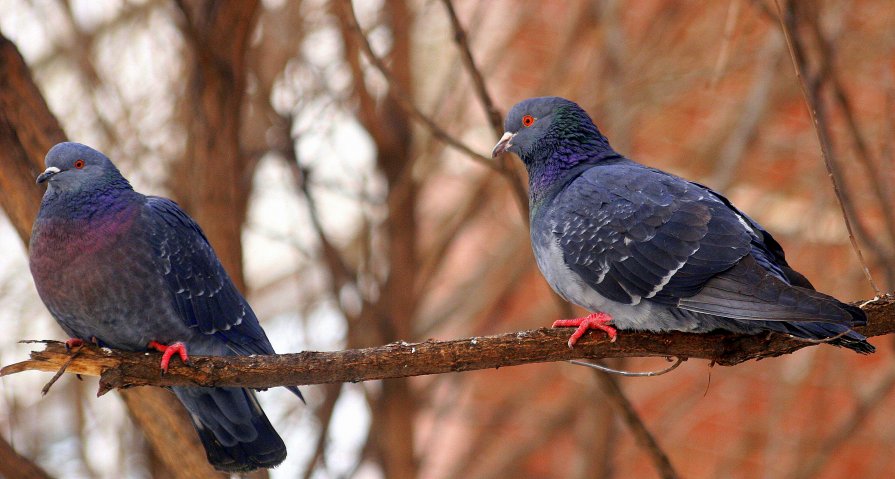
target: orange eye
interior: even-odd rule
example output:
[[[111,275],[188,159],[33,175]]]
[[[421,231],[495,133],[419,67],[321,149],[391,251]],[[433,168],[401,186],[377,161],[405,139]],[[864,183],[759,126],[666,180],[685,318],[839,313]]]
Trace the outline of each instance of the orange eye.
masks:
[[[522,125],[525,127],[529,127],[533,125],[535,121],[534,117],[530,115],[524,115],[522,119]]]
[[[84,160],[80,159],[79,159],[74,162],[74,167],[77,169],[82,169],[85,165],[85,164]]]

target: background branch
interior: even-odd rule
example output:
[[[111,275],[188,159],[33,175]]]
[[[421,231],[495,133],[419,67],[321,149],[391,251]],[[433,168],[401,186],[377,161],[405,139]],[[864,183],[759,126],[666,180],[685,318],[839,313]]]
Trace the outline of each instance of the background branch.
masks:
[[[426,126],[433,135],[477,162],[489,168],[503,172],[486,156],[478,153],[448,133],[418,108],[398,85],[396,80],[384,62],[373,50],[369,41],[358,23],[350,0],[343,0],[344,10],[345,15],[344,19],[356,37],[369,61],[380,73],[389,85],[388,92],[393,98],[412,118]]]
[[[679,477],[668,457],[652,433],[648,429],[632,403],[624,394],[616,378],[606,373],[599,372],[595,374],[605,393],[607,399],[628,426],[637,443],[645,450],[653,462],[659,475],[664,479],[674,479]]]
[[[843,191],[845,187],[840,175],[837,170],[835,161],[832,155],[831,141],[828,132],[827,122],[819,96],[819,82],[811,81],[805,78],[804,54],[800,55],[801,46],[798,37],[793,34],[795,17],[792,11],[793,4],[789,3],[785,12],[780,4],[780,0],[775,0],[778,12],[780,24],[789,49],[791,60],[817,135],[821,150],[823,160],[840,208],[845,226],[852,246],[858,258],[866,278],[875,292],[879,295],[881,291],[874,281],[853,232],[852,223],[849,213],[850,197]]]
[[[0,435],[0,476],[5,477],[24,479],[51,479],[52,476],[48,474],[37,464],[15,451],[12,446]]]

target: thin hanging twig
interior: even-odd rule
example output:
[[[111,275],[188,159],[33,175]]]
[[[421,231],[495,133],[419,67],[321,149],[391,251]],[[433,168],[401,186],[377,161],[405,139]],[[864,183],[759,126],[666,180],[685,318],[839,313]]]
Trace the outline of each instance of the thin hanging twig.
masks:
[[[42,395],[46,395],[51,388],[66,371],[73,361],[76,359],[83,348],[83,346],[80,346],[72,352],[70,356],[61,366],[56,372],[52,378],[45,384],[41,390]]]
[[[661,370],[656,371],[638,372],[619,370],[598,364],[584,361],[574,360],[570,360],[569,363],[594,369],[605,373],[617,375],[625,377],[653,377],[663,375],[676,369],[684,362],[684,358],[677,357],[675,362],[671,365]]]
[[[785,15],[779,0],[775,0],[779,19],[788,48],[793,66],[812,121],[815,127],[815,132],[819,141],[824,162],[826,168],[841,211],[851,244],[859,260],[866,278],[878,297],[883,294],[874,281],[856,239],[844,204],[846,200],[840,190],[839,181],[834,171],[833,161],[829,150],[830,140],[827,136],[825,130],[821,128],[817,114],[817,106],[814,96],[809,92],[807,84],[803,74],[803,69],[797,57],[795,49],[793,35],[787,23]]]
[[[477,66],[472,55],[467,35],[457,16],[451,0],[442,0],[448,13],[454,33],[454,39],[460,51],[463,64],[473,81],[477,95],[484,108],[491,127],[496,137],[500,137],[503,133],[503,119],[487,89],[483,75]],[[521,210],[523,219],[528,222],[527,206],[528,202],[523,180],[512,167],[506,152],[498,158],[500,171],[505,172],[504,175],[510,183]]]

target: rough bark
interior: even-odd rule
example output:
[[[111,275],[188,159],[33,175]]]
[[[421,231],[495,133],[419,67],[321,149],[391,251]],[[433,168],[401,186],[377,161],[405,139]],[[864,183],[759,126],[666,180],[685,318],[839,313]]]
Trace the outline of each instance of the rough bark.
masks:
[[[241,232],[245,218],[252,171],[251,163],[245,160],[240,148],[241,109],[246,85],[246,54],[258,14],[258,1],[196,1],[180,0],[178,4],[184,16],[181,29],[193,55],[188,86],[182,111],[184,124],[188,129],[186,150],[177,175],[171,179],[175,197],[201,226],[225,268],[240,290],[245,291],[242,264]]]
[[[188,418],[185,410],[173,394],[166,389],[145,387],[125,390],[121,391],[121,395],[133,418],[153,444],[153,450],[167,471],[179,478],[199,479],[229,477],[214,470],[207,460],[204,449],[199,442],[197,435]],[[163,438],[165,448],[155,444],[153,438]]]
[[[115,351],[86,346],[67,367],[67,372],[101,377],[100,393],[116,388],[147,385],[168,386],[240,386],[256,388],[375,380],[503,367],[542,362],[629,357],[670,357],[706,359],[723,366],[731,366],[747,361],[782,356],[816,344],[778,334],[748,336],[723,332],[704,334],[679,333],[621,332],[614,344],[600,333],[589,333],[571,350],[566,345],[569,329],[541,329],[490,336],[443,341],[430,340],[417,343],[401,342],[370,348],[329,352],[307,352],[266,356],[192,357],[190,367],[174,360],[167,375],[158,374],[158,355],[152,354]],[[56,371],[71,357],[60,342],[48,342],[46,350],[32,353],[32,359],[4,367],[0,372],[0,376],[31,370]],[[895,333],[895,298],[879,300],[865,306],[870,324],[858,330],[869,337]],[[842,348],[840,354],[855,354]]]
[[[4,477],[22,479],[51,479],[52,476],[48,474],[38,465],[32,461],[16,452],[10,444],[0,435],[0,477]]]
[[[0,204],[26,245],[30,234],[32,221],[36,217],[43,191],[35,185],[35,178],[43,169],[43,157],[51,146],[65,139],[65,135],[39,91],[23,58],[13,43],[0,34],[0,157],[4,166],[0,169]]]

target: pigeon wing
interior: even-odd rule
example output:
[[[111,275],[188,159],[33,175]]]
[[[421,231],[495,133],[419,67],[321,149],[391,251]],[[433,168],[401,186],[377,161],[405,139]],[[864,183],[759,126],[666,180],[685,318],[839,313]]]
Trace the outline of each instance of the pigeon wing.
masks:
[[[617,302],[636,304],[645,299],[697,312],[742,320],[823,321],[848,324],[852,316],[837,300],[808,288],[791,286],[802,277],[786,265],[781,246],[755,222],[732,207],[727,201],[706,187],[634,163],[592,168],[577,178],[557,197],[559,218],[554,229],[567,266],[601,295]]]
[[[750,252],[751,235],[736,216],[723,204],[698,186],[667,174],[631,163],[592,167],[570,183],[554,200],[556,222],[553,230],[567,266],[604,297],[622,303],[635,304],[646,298],[674,306],[681,297],[692,296],[699,292],[710,278],[730,268]]]
[[[196,328],[203,333],[221,338],[231,350],[240,354],[274,354],[273,349],[250,306],[236,288],[221,264],[200,227],[173,201],[164,198],[148,196],[143,218],[149,227],[149,240],[159,261],[158,269],[164,278],[173,298],[175,308],[188,326]]]

